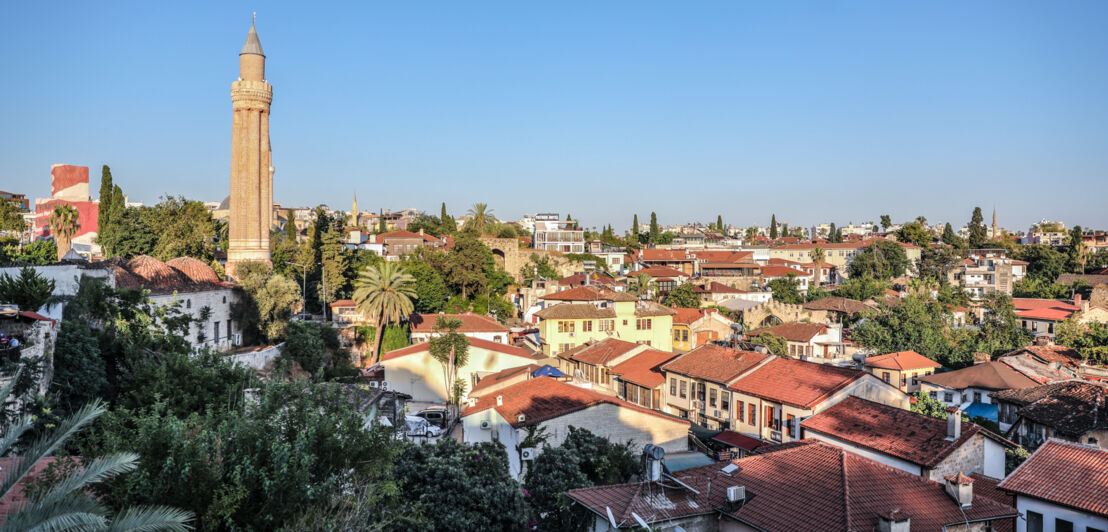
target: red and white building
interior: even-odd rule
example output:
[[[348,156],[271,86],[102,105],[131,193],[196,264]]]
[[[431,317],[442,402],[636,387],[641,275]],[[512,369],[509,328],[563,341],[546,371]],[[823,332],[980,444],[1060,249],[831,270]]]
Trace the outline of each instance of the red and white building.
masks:
[[[36,198],[33,233],[35,239],[54,236],[49,221],[51,214],[57,206],[66,205],[74,207],[79,213],[78,223],[79,227],[72,240],[72,248],[84,256],[99,254],[100,246],[94,242],[98,231],[98,212],[99,202],[91,197],[89,186],[89,167],[56,164],[51,167],[51,198]]]

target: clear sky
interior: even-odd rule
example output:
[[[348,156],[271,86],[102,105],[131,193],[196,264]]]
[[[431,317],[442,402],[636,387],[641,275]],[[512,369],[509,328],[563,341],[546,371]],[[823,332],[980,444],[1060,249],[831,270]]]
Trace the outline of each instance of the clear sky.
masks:
[[[271,131],[276,171],[275,200],[285,205],[348,208],[356,190],[361,209],[417,207],[437,214],[441,200],[457,216],[474,202],[487,202],[504,220],[535,212],[568,212],[588,227],[611,223],[620,231],[656,210],[662,223],[723,220],[738,225],[767,224],[771,213],[791,224],[866,222],[888,212],[895,219],[966,222],[974,205],[999,209],[1001,226],[1022,230],[1041,217],[1108,228],[1108,2],[1104,1],[636,2],[352,2],[348,4],[208,2],[11,2],[0,19],[0,188],[45,198],[52,162],[90,166],[94,192],[105,162],[131,200],[151,203],[164,193],[215,202],[228,195],[231,110],[229,91],[252,11],[258,11],[258,28],[274,90]]]

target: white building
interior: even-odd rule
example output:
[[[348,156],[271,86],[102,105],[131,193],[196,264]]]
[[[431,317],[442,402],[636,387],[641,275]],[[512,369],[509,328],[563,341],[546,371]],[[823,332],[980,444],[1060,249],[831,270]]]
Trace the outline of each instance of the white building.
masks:
[[[584,253],[585,249],[584,234],[583,230],[577,227],[577,222],[560,220],[558,213],[543,213],[535,215],[535,227],[533,235],[533,248],[538,249],[557,251],[564,253]]]
[[[1095,532],[1108,530],[1108,484],[1102,480],[1108,477],[1108,451],[1091,446],[1051,439],[1044,444],[1029,458],[998,485],[999,489],[1014,494],[1017,508],[1021,516],[1017,521],[1017,532]]]

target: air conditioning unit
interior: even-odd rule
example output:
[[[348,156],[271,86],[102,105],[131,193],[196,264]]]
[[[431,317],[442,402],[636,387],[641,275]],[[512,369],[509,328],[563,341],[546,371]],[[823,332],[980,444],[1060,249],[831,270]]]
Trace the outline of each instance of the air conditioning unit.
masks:
[[[727,488],[727,500],[730,502],[740,502],[745,500],[746,496],[745,490],[745,486],[731,486]]]
[[[487,420],[483,420],[480,424],[480,428],[484,430],[490,430],[491,428],[491,422]]]
[[[521,451],[521,459],[527,461],[534,460],[535,448],[522,448]]]
[[[781,431],[777,430],[774,430],[770,431],[770,439],[773,441],[777,442],[781,442],[782,440],[782,435]]]
[[[383,390],[389,390],[390,388],[390,383],[387,381],[382,381],[380,384],[380,388]]]
[[[379,388],[379,382],[377,381],[370,381],[369,384],[370,388]]]
[[[693,400],[692,403],[692,408],[695,409],[699,409],[703,406],[701,401],[697,400]]]

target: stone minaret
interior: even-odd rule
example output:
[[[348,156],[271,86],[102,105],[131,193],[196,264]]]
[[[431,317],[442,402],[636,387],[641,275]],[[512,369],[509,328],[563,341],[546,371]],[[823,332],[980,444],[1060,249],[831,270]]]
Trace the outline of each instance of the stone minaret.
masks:
[[[992,217],[992,238],[995,240],[999,239],[1000,235],[998,231],[997,216],[997,212],[994,206]]]
[[[233,122],[231,159],[229,241],[227,272],[233,278],[235,265],[244,261],[270,261],[269,233],[272,220],[272,189],[273,171],[269,134],[269,119],[272,88],[265,80],[265,57],[253,22],[240,55],[240,72],[238,80],[232,83]]]

